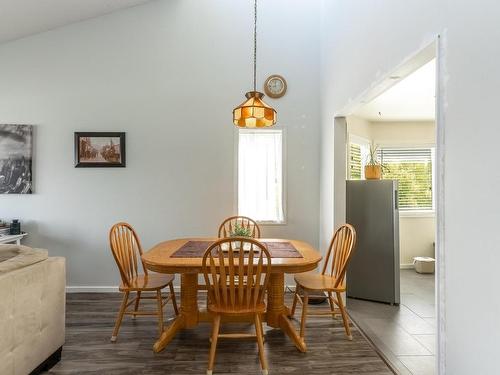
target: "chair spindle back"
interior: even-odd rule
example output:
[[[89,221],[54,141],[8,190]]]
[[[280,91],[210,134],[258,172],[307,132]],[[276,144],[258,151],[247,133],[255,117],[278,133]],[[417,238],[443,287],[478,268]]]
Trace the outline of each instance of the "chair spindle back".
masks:
[[[244,216],[233,216],[224,220],[220,226],[218,233],[218,237],[221,238],[231,237],[232,234],[237,226],[249,230],[252,238],[260,238],[260,229],[257,223],[252,219],[248,217]]]
[[[329,267],[330,259],[331,257],[330,272],[330,276],[332,276],[336,279],[335,286],[336,287],[343,285],[345,277],[346,269],[356,242],[356,232],[353,226],[349,224],[344,224],[339,227],[332,238],[324,264],[322,272],[323,276],[327,273]]]
[[[142,265],[143,271],[147,276],[147,270],[142,261],[141,256],[143,253],[141,244],[137,234],[130,224],[123,222],[115,224],[110,230],[109,237],[110,246],[115,260],[119,269],[122,280],[125,285],[130,286],[133,278],[138,276],[139,272],[138,265],[139,261]]]
[[[204,255],[202,263],[204,278],[208,289],[210,301],[219,307],[235,310],[244,309],[253,309],[263,302],[271,271],[271,256],[266,247],[258,241],[247,237],[232,237],[218,240],[207,249]]]

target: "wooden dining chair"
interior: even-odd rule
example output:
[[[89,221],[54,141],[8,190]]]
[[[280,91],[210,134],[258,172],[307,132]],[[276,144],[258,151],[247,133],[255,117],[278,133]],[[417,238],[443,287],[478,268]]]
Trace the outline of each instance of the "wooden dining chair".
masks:
[[[342,317],[346,334],[349,340],[353,340],[350,330],[349,321],[342,298],[342,293],[346,291],[345,280],[346,268],[351,257],[356,240],[356,233],[354,227],[349,224],[343,224],[335,233],[331,241],[326,257],[321,274],[312,273],[296,274],[294,277],[296,286],[294,298],[290,316],[294,316],[298,301],[302,304],[302,313],[300,327],[300,337],[304,342],[306,318],[307,315],[329,315],[333,317],[340,314]],[[315,292],[326,292],[328,295],[328,300],[331,308],[327,310],[314,309],[310,314],[308,310],[309,294]]]
[[[116,341],[122,320],[124,315],[132,315],[135,320],[135,316],[150,316],[154,315],[158,316],[159,331],[160,335],[163,331],[163,307],[171,299],[176,316],[178,313],[178,308],[176,302],[173,286],[174,275],[165,274],[149,273],[145,267],[141,257],[143,253],[140,241],[136,232],[128,223],[121,222],[114,225],[109,232],[109,241],[113,256],[119,269],[122,281],[119,289],[124,295],[111,339],[112,343]],[[157,309],[154,311],[140,311],[139,306],[141,299],[157,299]],[[169,295],[163,300],[161,290],[168,286],[170,290]],[[144,274],[139,274],[138,262],[141,262]],[[154,296],[142,295],[143,292],[155,292]],[[136,297],[129,302],[130,293],[136,293]],[[127,310],[128,306],[134,304],[133,310]]]
[[[237,227],[242,228],[249,232],[249,237],[254,238],[260,238],[261,233],[258,224],[252,219],[248,217],[244,216],[233,216],[225,219],[220,226],[218,233],[218,237],[221,238],[231,237]]]
[[[256,338],[258,345],[260,361],[263,375],[268,373],[268,367],[263,344],[263,328],[260,314],[264,313],[266,309],[264,298],[269,280],[271,269],[271,257],[266,247],[257,240],[244,237],[232,237],[218,240],[207,249],[203,257],[202,266],[205,281],[208,288],[208,310],[213,316],[213,321],[209,359],[207,375],[211,375],[214,367],[215,357],[218,338]],[[246,315],[253,316],[256,334],[219,334],[221,316],[237,316]]]

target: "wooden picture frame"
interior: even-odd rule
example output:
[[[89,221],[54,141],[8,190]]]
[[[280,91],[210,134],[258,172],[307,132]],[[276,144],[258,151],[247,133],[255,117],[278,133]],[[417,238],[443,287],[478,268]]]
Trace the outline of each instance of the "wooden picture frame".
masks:
[[[74,132],[75,167],[79,168],[126,167],[125,132]]]

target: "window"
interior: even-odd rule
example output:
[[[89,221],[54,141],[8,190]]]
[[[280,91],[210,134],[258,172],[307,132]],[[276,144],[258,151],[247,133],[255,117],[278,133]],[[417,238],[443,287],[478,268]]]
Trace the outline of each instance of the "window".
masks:
[[[349,161],[349,170],[350,176],[348,177],[352,180],[362,180],[362,167],[361,148],[360,144],[350,143],[350,147],[349,152],[350,156]]]
[[[239,130],[238,151],[238,214],[250,217],[257,221],[263,222],[284,223],[283,199],[283,166],[282,149],[283,137],[282,130]]]
[[[348,174],[347,178],[351,180],[360,180],[364,179],[364,167],[368,158],[369,152],[369,141],[357,136],[351,135],[350,134],[350,138],[348,152]]]
[[[433,172],[434,148],[382,148],[377,152],[381,162],[384,166],[383,171],[383,179],[391,179],[399,181],[399,209],[405,211],[429,211],[434,209],[433,186]]]

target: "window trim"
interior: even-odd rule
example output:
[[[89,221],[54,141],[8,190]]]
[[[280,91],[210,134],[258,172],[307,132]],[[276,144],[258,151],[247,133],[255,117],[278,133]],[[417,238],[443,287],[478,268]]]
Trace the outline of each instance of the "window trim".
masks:
[[[281,132],[282,140],[282,197],[283,221],[267,221],[255,220],[261,226],[283,226],[287,225],[287,168],[286,170],[287,162],[287,133],[285,128],[280,125],[276,125],[271,129],[264,129],[260,128],[252,129],[246,129],[234,128],[234,162],[233,166],[234,184],[234,191],[233,212],[238,213],[239,188],[238,184],[239,178],[239,172],[238,168],[239,162],[239,133],[269,132]]]
[[[351,158],[350,147],[351,143],[360,145],[361,146],[366,146],[370,147],[373,143],[368,139],[358,135],[349,133],[348,136],[346,147],[346,156],[347,154],[346,163],[346,180],[350,180],[351,179],[350,172],[350,164]],[[361,160],[361,180],[363,180],[364,179],[363,160]]]
[[[417,218],[435,218],[436,214],[435,209],[429,210],[403,210],[399,209],[400,217]]]
[[[436,144],[432,143],[400,143],[378,142],[377,143],[375,139],[373,144],[377,145],[378,149],[391,148],[416,149],[423,148],[427,148],[431,149],[432,173],[431,177],[432,195],[432,209],[407,210],[399,208],[400,217],[436,217],[436,190],[435,192],[436,184]]]

